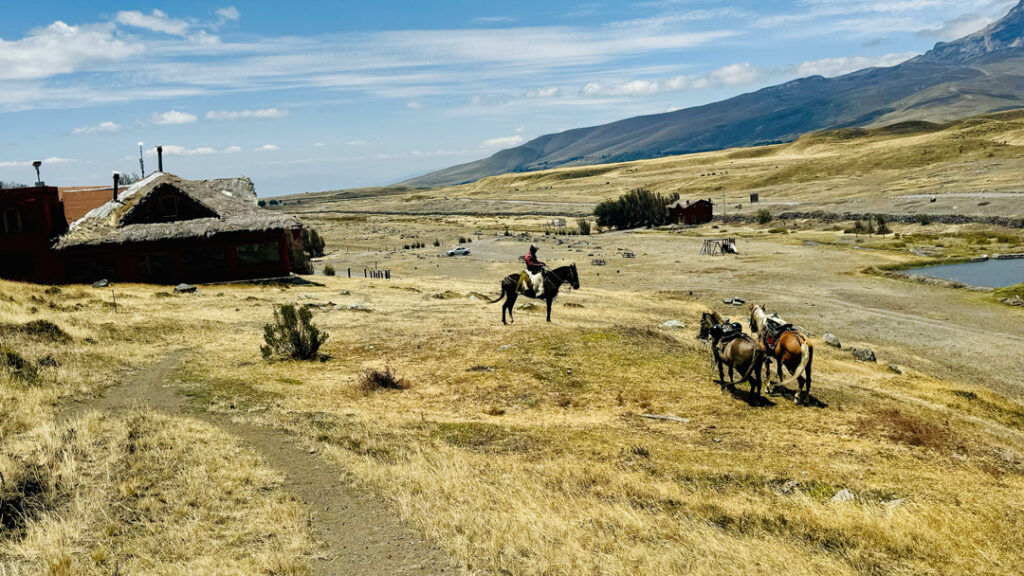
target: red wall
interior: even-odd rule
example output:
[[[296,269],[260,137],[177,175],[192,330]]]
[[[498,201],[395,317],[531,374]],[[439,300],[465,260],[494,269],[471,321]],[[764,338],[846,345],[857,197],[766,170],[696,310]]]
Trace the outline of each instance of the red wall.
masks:
[[[0,219],[5,211],[12,208],[17,210],[21,218],[21,232],[5,233],[0,220],[0,277],[23,280],[33,280],[46,282],[59,281],[65,271],[50,247],[53,241],[68,228],[56,187],[36,187],[30,188],[0,190]]]

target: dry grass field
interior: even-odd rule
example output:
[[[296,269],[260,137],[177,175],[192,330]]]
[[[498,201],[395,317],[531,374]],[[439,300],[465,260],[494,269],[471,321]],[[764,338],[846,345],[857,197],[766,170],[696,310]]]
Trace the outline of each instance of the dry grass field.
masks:
[[[344,566],[350,574],[445,573],[526,575],[811,574],[1024,574],[1024,389],[1021,385],[1024,308],[1000,305],[1024,285],[989,292],[907,279],[897,271],[916,265],[1024,250],[1022,230],[972,224],[895,224],[887,237],[844,233],[851,223],[793,220],[568,236],[553,234],[552,217],[586,217],[596,202],[635,187],[726,199],[730,210],[870,212],[1024,216],[1019,177],[1024,125],[1020,112],[949,125],[809,136],[791,145],[493,178],[457,188],[418,191],[394,189],[304,195],[283,205],[317,227],[328,242],[312,286],[204,285],[198,293],[177,295],[160,286],[46,287],[0,281],[0,574],[329,574]],[[736,297],[760,303],[807,330],[816,343],[811,406],[794,406],[791,387],[749,403],[745,385],[726,393],[713,380],[708,351],[696,338],[699,315],[710,308],[744,322],[749,308],[722,303]],[[541,307],[519,300],[514,326],[501,325],[499,306],[486,303],[532,241],[551,265],[578,264],[582,289],[560,294],[548,325]],[[268,361],[260,356],[264,325],[281,303],[310,307],[315,323],[329,333],[320,362]],[[704,238],[736,237],[739,256],[698,256]],[[329,538],[331,532],[385,535],[381,547],[354,549]],[[405,381],[397,390],[367,386],[366,372],[387,368]],[[461,237],[472,252],[467,258],[443,256]],[[848,347],[871,348],[878,362],[855,361]],[[363,278],[365,269],[390,269],[391,281]],[[435,562],[416,541],[439,546],[444,560]],[[840,337],[843,350],[822,344],[825,331]],[[741,200],[756,190],[765,202],[754,207]],[[400,571],[382,563],[392,558],[410,559]],[[267,451],[267,445],[289,448],[294,458]],[[359,498],[386,504],[356,510]],[[327,492],[353,488],[348,501]],[[331,264],[340,276],[320,275]]]
[[[470,574],[1020,574],[1024,567],[1018,547],[1024,533],[1024,414],[1019,383],[1020,310],[993,303],[985,293],[894,279],[865,271],[915,260],[907,249],[941,244],[954,255],[1021,248],[1020,232],[956,227],[902,227],[900,239],[858,238],[806,222],[781,234],[766,227],[648,231],[559,238],[543,235],[543,217],[327,217],[319,221],[339,269],[377,263],[394,271],[393,281],[316,277],[322,286],[208,286],[196,295],[172,295],[156,286],[118,285],[116,313],[108,290],[66,287],[61,291],[3,282],[0,309],[3,344],[37,369],[0,368],[3,418],[3,532],[0,567],[22,574],[306,574],[322,554],[303,504],[282,488],[283,475],[209,417],[273,431],[323,462],[346,481],[392,504],[392,513],[443,549],[459,572]],[[721,305],[725,294],[760,301],[806,327],[817,340],[812,407],[794,406],[790,389],[750,405],[744,384],[735,395],[718,391],[695,321],[710,306],[741,320],[748,308]],[[556,299],[552,325],[544,323],[542,308],[519,309],[515,326],[501,326],[498,306],[486,304],[528,240],[537,241],[550,263],[579,262],[582,286]],[[267,362],[259,356],[263,325],[282,302],[311,306],[315,322],[330,333],[323,362]],[[166,384],[187,403],[185,413],[167,414],[140,407],[117,411],[99,410],[87,399],[173,353],[181,355]],[[696,255],[703,234],[738,236],[741,256],[714,259]],[[872,347],[880,362],[864,363],[819,342],[823,331],[836,332],[846,345]],[[405,390],[366,389],[363,372],[387,366],[407,381]],[[816,269],[792,293],[780,294],[796,263],[814,260]],[[472,256],[456,260],[437,255],[459,235],[472,236]],[[379,251],[402,236],[424,240],[428,249]],[[686,421],[647,420],[645,413],[679,416]],[[659,327],[672,318],[688,324],[681,331]],[[52,321],[62,334],[27,322]]]

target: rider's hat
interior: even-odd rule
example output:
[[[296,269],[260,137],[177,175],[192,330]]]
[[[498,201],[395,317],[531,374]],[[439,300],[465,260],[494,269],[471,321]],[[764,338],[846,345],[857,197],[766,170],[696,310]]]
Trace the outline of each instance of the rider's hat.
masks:
[[[529,249],[531,253],[532,252],[536,252],[538,249],[537,245],[535,244],[531,244]]]

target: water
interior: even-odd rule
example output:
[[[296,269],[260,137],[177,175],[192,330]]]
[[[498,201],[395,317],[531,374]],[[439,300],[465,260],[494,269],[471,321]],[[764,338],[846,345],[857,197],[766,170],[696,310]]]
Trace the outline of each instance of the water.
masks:
[[[986,261],[934,266],[911,269],[907,272],[930,277],[951,280],[974,286],[994,288],[1006,287],[1024,282],[1024,259],[1011,259],[999,260],[991,259]]]

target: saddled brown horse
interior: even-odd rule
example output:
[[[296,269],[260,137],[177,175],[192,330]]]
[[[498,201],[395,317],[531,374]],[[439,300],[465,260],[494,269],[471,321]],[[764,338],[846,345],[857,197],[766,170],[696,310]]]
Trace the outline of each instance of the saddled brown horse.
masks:
[[[761,369],[763,361],[763,353],[756,342],[751,336],[741,333],[729,340],[725,344],[719,345],[723,335],[722,327],[725,322],[720,315],[715,312],[704,312],[701,317],[699,339],[710,341],[714,359],[719,372],[721,388],[725,388],[723,369],[723,364],[728,366],[730,378],[729,387],[734,388],[734,370],[744,373],[740,382],[748,381],[750,385],[750,399],[760,396],[762,386]]]
[[[542,294],[539,298],[546,301],[547,322],[551,322],[551,310],[552,302],[558,294],[561,286],[565,283],[569,283],[574,290],[580,288],[577,270],[575,263],[550,270],[545,269],[542,273],[544,289]],[[520,273],[515,273],[503,278],[501,285],[502,294],[490,303],[496,303],[506,298],[502,308],[502,322],[506,325],[506,311],[510,322],[514,324],[513,308],[518,297],[517,287],[519,283]],[[523,295],[532,298],[538,298],[530,288]]]
[[[755,305],[751,307],[750,330],[759,334],[759,344],[767,356],[769,388],[769,394],[773,389],[770,373],[770,360],[775,359],[778,369],[779,385],[784,385],[796,380],[798,384],[798,390],[793,401],[798,404],[808,400],[811,383],[811,376],[813,356],[813,345],[807,336],[797,329],[774,316],[771,321],[782,328],[773,337],[768,325],[770,320],[763,307]],[[783,365],[791,373],[791,377],[783,382]]]

